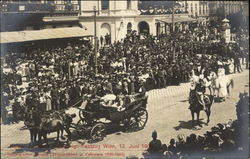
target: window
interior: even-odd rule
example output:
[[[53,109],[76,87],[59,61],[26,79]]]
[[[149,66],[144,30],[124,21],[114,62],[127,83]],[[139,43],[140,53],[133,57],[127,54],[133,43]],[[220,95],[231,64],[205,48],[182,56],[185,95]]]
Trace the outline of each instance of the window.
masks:
[[[79,3],[78,0],[71,0],[71,4],[78,4]]]
[[[64,4],[64,0],[55,0],[55,4]]]
[[[101,0],[101,9],[104,10],[108,10],[109,8],[109,0]]]
[[[131,9],[131,0],[127,0],[127,9]]]
[[[191,13],[193,13],[193,4],[191,2]]]
[[[41,3],[47,3],[47,0],[41,0]]]

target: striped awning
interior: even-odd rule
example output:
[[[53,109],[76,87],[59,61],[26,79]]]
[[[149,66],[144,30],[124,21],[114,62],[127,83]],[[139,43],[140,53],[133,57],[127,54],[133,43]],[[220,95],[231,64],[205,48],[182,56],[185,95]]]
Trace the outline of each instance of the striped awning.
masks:
[[[61,28],[49,29],[37,30],[27,31],[9,32],[0,32],[0,43],[9,43],[22,42],[40,40],[55,39],[62,38],[81,37],[83,37],[92,36],[85,30],[79,27],[73,27],[69,28]]]

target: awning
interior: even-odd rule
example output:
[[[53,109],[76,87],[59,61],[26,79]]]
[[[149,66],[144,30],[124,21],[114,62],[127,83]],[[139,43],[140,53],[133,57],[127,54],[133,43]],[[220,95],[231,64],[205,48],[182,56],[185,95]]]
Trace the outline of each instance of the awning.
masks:
[[[7,43],[22,42],[29,41],[42,40],[53,39],[64,38],[79,37],[83,37],[92,36],[85,30],[79,27],[72,27],[70,28],[61,28],[49,29],[37,30],[27,31],[9,32],[0,32],[0,43]]]
[[[199,21],[201,20],[201,18],[197,19],[188,17],[184,17],[174,16],[174,23],[183,22]],[[156,19],[156,21],[158,21],[168,23],[172,23],[172,17],[167,17],[169,18],[164,18]]]

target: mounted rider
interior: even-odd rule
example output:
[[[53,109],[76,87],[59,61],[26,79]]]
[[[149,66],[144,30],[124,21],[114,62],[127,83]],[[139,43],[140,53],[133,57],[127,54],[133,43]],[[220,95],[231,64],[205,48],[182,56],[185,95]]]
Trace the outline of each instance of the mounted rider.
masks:
[[[192,71],[193,80],[193,84],[191,88],[191,90],[195,90],[195,93],[198,100],[201,105],[202,105],[202,109],[205,110],[206,110],[205,102],[204,97],[204,95],[206,91],[206,83],[207,81],[205,77],[204,78],[205,69],[206,68],[202,67],[200,63],[197,63],[195,68]]]

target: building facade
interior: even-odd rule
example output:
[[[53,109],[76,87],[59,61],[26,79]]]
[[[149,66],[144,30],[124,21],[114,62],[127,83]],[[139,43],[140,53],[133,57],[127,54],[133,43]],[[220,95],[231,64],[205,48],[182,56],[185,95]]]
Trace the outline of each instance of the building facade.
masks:
[[[209,2],[210,14],[212,16],[220,14],[224,14],[225,16],[233,14],[238,12],[242,10],[242,8],[244,1],[238,1],[234,0],[236,1],[211,1]]]
[[[78,16],[80,9],[80,0],[7,0],[3,0],[0,2],[1,14],[1,32],[8,31],[36,30],[48,28],[69,27],[78,25]]]
[[[94,35],[94,7],[96,10],[96,26],[97,30],[96,31],[97,37],[103,37],[108,34],[109,35],[111,35],[111,41],[113,42],[121,39],[125,37],[128,32],[132,30],[138,30],[137,26],[139,22],[138,18],[140,14],[138,10],[138,1],[134,0],[120,1],[114,1],[116,0],[111,1],[107,0],[89,1],[84,0],[82,1],[81,2],[81,6],[80,23],[87,29],[90,34]],[[153,32],[153,28],[151,28],[150,32]]]
[[[157,14],[147,15],[141,14],[138,8],[138,0],[126,0],[122,1],[116,0],[101,0],[95,1],[81,0],[81,13],[79,19],[81,24],[90,34],[94,35],[95,31],[95,25],[94,21],[96,20],[96,35],[100,40],[101,36],[103,39],[106,35],[110,35],[112,42],[118,41],[122,39],[129,33],[133,30],[139,33],[145,33],[155,35],[163,34],[171,32],[172,27],[172,14]],[[182,13],[180,14],[174,14],[174,21],[175,25],[182,29],[185,28],[186,22],[190,22],[196,19],[191,18],[187,13]]]
[[[186,0],[184,1],[177,1],[184,9],[188,12],[189,16],[196,18],[197,17],[208,17],[209,15],[209,2],[204,0],[198,1],[192,1]]]

